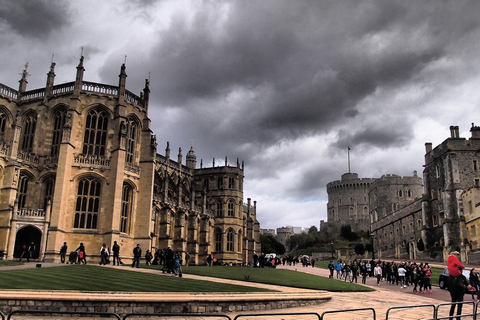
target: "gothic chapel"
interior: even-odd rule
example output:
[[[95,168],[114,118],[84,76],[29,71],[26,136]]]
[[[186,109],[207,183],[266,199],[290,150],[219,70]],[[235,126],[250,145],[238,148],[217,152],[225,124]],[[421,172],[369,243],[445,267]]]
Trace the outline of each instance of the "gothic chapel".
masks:
[[[244,165],[238,161],[231,167],[225,158],[225,164],[203,168],[202,160],[198,169],[193,144],[184,163],[181,148],[176,161],[170,159],[170,148],[167,142],[164,156],[157,153],[157,141],[150,128],[148,113],[150,88],[148,79],[139,97],[126,89],[125,63],[121,67],[118,86],[88,82],[83,80],[85,70],[81,56],[74,82],[55,85],[54,62],[48,74],[45,88],[27,91],[27,70],[23,72],[18,91],[0,83],[0,258],[15,259],[20,257],[24,245],[34,245],[33,259],[37,261],[60,261],[59,250],[65,241],[69,252],[75,250],[81,242],[86,246],[87,261],[97,264],[100,260],[100,248],[104,242],[111,248],[115,240],[121,246],[120,253],[121,258],[131,258],[133,249],[138,243],[144,251],[169,248],[190,256],[190,264],[205,264],[209,254],[221,263],[244,264],[252,262],[255,251],[260,252],[259,223],[256,218],[256,204],[249,199],[244,203],[243,193]]]

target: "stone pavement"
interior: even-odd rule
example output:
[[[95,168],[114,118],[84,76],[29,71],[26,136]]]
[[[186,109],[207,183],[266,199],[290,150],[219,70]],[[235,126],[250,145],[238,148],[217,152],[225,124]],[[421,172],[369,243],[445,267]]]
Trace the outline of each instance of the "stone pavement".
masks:
[[[433,289],[433,293],[414,294],[408,289],[403,289],[383,283],[377,287],[374,278],[369,278],[366,283],[377,291],[357,293],[316,292],[316,294],[325,294],[325,302],[308,306],[271,310],[264,310],[239,312],[235,311],[226,313],[232,319],[238,315],[241,320],[252,319],[273,319],[296,320],[319,319],[316,315],[301,315],[298,313],[316,313],[321,315],[325,312],[323,319],[387,319],[388,312],[388,319],[432,319],[435,306],[449,303],[450,297],[446,290],[442,290],[437,287]],[[298,266],[278,266],[279,269],[289,269],[321,276],[328,276],[328,270],[319,268],[304,267]],[[210,278],[184,274],[184,278],[188,278],[244,285],[265,286],[248,282],[214,278]],[[195,295],[184,293],[168,295],[170,299],[177,299],[181,303],[187,303],[193,299]],[[275,287],[282,291],[277,295],[288,294],[295,295],[310,291],[302,289],[283,287]],[[141,293],[129,293],[127,300],[145,299],[149,296]],[[443,305],[439,310],[439,316],[444,317],[448,316],[449,305]],[[470,302],[464,308],[464,314],[471,313],[473,304],[466,294],[465,300]],[[209,299],[224,299],[229,295],[223,294],[209,295]],[[35,267],[35,263],[31,263],[21,266],[7,268],[22,268]],[[339,313],[333,311],[347,309],[362,309],[362,310]],[[261,295],[250,295],[248,299],[262,299]],[[58,264],[42,263],[42,267],[58,266]],[[134,269],[139,272],[153,272],[149,269]],[[196,317],[187,319],[202,319],[207,317]],[[461,319],[474,319],[470,315]],[[167,319],[183,319],[170,317]],[[256,316],[247,316],[254,313]],[[206,297],[202,293],[202,299]],[[422,305],[422,307],[410,307]],[[271,289],[271,284],[267,287]]]

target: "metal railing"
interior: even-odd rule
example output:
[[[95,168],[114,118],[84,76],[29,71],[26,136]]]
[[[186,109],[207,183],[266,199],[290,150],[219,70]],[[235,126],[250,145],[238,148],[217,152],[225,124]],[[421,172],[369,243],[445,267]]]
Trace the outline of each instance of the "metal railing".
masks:
[[[99,312],[65,311],[33,310],[15,310],[10,313],[7,318],[0,310],[0,320],[10,320],[15,315],[57,316],[56,317],[63,315],[70,318],[75,315],[82,317],[100,317],[104,318],[108,317],[120,320],[132,319],[136,318],[143,319],[157,317],[162,317],[168,319],[173,319],[178,318],[182,319],[193,318],[216,318],[232,320],[230,316],[220,313],[213,313],[209,314],[203,313],[132,313],[124,314],[122,319],[118,313]],[[386,320],[390,319],[393,313],[397,313],[396,318],[402,319],[406,317],[401,311],[423,308],[424,309],[432,308],[431,318],[425,318],[426,314],[417,312],[418,319],[428,320],[465,318],[477,320],[479,302],[465,301],[464,302],[444,303],[438,305],[428,304],[405,306],[391,307],[386,312]],[[246,318],[273,319],[283,319],[287,318],[296,319],[301,319],[300,316],[309,316],[309,319],[313,317],[319,320],[328,320],[328,315],[339,314],[346,319],[352,318],[352,314],[356,313],[355,318],[361,317],[363,319],[371,319],[376,320],[377,316],[374,308],[356,308],[354,309],[347,309],[329,310],[324,312],[320,315],[315,312],[294,312],[266,313],[267,310],[263,310],[264,313],[247,313],[236,315],[233,320]],[[439,316],[441,308],[444,314],[450,312],[444,307],[451,307],[453,304],[456,310],[452,316]],[[472,306],[472,313],[464,313],[465,309],[463,307],[461,315],[456,315],[458,306]],[[410,315],[408,319],[414,319]]]
[[[314,316],[320,320],[321,320],[320,314],[312,312],[296,313],[290,313],[286,312],[284,313],[279,313],[259,314],[247,314],[237,315],[234,319],[234,320],[243,318],[247,318],[258,317],[263,319],[272,317],[281,316],[282,316],[282,318],[276,318],[279,319],[283,319],[283,315],[284,316],[295,316],[297,320],[299,316],[307,316],[309,315]]]
[[[189,313],[133,313],[129,314],[126,314],[123,318],[123,320],[133,317],[141,317],[141,319],[145,319],[145,317],[169,317],[166,319],[173,319],[178,317],[179,318],[184,319],[188,317],[200,318],[222,318],[230,320],[232,319],[229,316],[221,314],[211,314],[195,313],[197,314]]]
[[[404,309],[409,309],[409,310],[417,308],[432,308],[432,315],[431,319],[435,319],[436,315],[436,309],[435,305],[431,304],[427,304],[423,305],[420,305],[406,306],[392,307],[387,310],[386,315],[386,320],[388,320],[391,311],[396,311]]]
[[[321,320],[323,320],[325,319],[325,315],[330,314],[337,313],[346,313],[359,312],[363,312],[367,311],[367,312],[371,311],[373,315],[373,318],[371,319],[375,320],[376,318],[376,313],[374,309],[372,308],[358,308],[354,309],[347,309],[337,310],[327,311],[323,312],[321,316]]]

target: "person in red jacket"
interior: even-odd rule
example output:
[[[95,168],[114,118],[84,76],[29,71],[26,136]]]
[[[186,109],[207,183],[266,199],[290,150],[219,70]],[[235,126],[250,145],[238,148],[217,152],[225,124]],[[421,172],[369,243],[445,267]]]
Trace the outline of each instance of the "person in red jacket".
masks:
[[[456,277],[460,276],[462,274],[462,270],[466,267],[459,261],[458,256],[460,255],[459,251],[454,251],[452,252],[451,252],[448,258],[447,263],[448,271],[451,276]]]

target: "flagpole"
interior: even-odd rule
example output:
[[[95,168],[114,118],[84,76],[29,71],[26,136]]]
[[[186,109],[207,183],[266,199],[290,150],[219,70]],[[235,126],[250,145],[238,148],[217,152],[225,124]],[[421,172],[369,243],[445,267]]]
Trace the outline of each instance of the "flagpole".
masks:
[[[350,166],[350,147],[348,147],[348,153],[347,151],[348,155],[348,173],[351,173]]]

